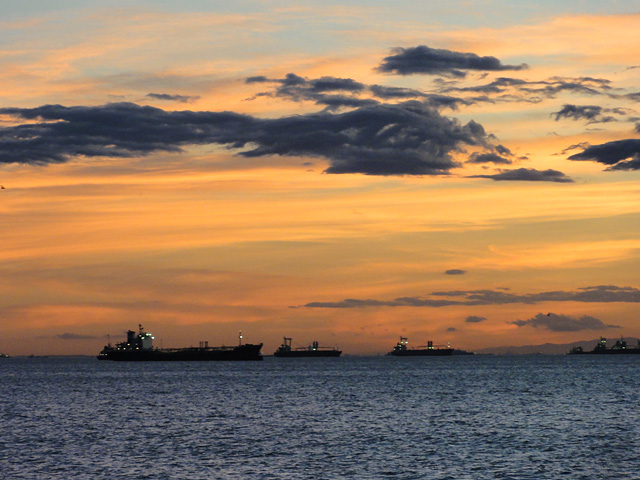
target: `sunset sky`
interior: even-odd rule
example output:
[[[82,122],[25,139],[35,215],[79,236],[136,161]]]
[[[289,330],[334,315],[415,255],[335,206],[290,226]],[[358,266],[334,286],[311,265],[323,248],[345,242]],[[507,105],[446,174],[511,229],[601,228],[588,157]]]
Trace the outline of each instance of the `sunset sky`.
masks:
[[[388,352],[402,334],[415,346],[433,342],[467,350],[640,335],[640,1],[515,2],[504,0],[431,2],[399,1],[116,1],[29,0],[0,2],[0,352],[11,354],[96,354],[109,338],[114,343],[141,322],[156,338],[156,346],[235,344],[240,329],[248,343],[265,342],[264,353],[272,353],[287,335],[297,347],[316,341],[353,355]]]

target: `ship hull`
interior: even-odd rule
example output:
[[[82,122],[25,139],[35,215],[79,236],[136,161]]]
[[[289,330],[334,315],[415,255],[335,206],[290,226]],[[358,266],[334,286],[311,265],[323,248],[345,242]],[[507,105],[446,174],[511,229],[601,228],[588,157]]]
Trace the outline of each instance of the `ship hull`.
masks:
[[[408,349],[406,350],[395,350],[388,353],[389,356],[411,357],[438,356],[451,356],[453,353],[453,349]]]
[[[602,336],[600,340],[593,350],[589,351],[584,351],[583,347],[581,346],[574,347],[568,354],[580,354],[603,355],[627,355],[640,354],[640,341],[638,347],[629,347],[623,337],[616,341],[615,345],[611,348],[607,348],[607,339]]]
[[[343,351],[335,350],[327,350],[325,351],[299,351],[277,352],[273,353],[275,357],[286,358],[299,358],[304,357],[311,358],[334,357],[339,357]]]
[[[262,344],[253,345],[251,344],[246,344],[235,347],[216,347],[173,349],[139,350],[111,349],[105,349],[96,357],[100,360],[125,361],[129,362],[138,361],[261,361],[263,358],[260,352]]]
[[[640,354],[640,349],[636,348],[630,349],[622,349],[620,350],[610,349],[602,351],[572,351],[568,354],[575,355],[627,355]]]

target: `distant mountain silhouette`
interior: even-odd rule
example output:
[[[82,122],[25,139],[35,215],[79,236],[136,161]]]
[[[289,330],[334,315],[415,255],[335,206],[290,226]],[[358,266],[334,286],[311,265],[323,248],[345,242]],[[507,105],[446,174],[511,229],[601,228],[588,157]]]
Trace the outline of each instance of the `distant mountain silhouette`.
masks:
[[[512,355],[521,355],[544,354],[558,355],[567,354],[573,347],[580,346],[586,351],[592,350],[598,342],[599,339],[581,341],[565,344],[559,344],[547,343],[539,345],[513,346],[495,347],[477,350],[474,353],[481,354]],[[638,345],[638,339],[634,337],[623,337],[631,347]],[[608,346],[614,345],[618,337],[610,337],[608,340]]]

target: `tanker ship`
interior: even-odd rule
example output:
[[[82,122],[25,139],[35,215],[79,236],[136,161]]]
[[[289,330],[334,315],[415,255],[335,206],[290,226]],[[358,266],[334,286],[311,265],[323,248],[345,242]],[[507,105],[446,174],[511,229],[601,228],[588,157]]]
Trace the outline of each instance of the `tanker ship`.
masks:
[[[316,340],[310,345],[306,347],[302,347],[292,348],[291,341],[292,343],[292,338],[284,337],[284,342],[274,353],[274,357],[296,357],[294,358],[303,357],[339,357],[342,352],[338,347],[333,348],[329,347],[320,347],[318,342]]]
[[[261,352],[262,344],[243,344],[241,331],[239,335],[239,344],[235,346],[228,346],[210,347],[207,341],[201,342],[199,347],[174,348],[159,349],[153,347],[153,334],[144,331],[143,327],[139,324],[139,331],[128,330],[127,335],[127,340],[112,346],[110,343],[104,347],[97,357],[100,360],[127,361],[258,361],[263,359]]]
[[[601,337],[593,350],[589,351],[584,351],[583,347],[579,346],[573,348],[568,354],[594,354],[615,355],[636,354],[640,354],[640,340],[638,340],[638,346],[629,346],[623,338],[617,340],[614,346],[610,348],[607,347],[607,340],[605,337]]]
[[[400,341],[396,345],[387,355],[396,356],[448,356],[452,355],[454,350],[449,347],[444,348],[439,346],[434,346],[432,341],[428,341],[427,346],[419,346],[415,348],[408,348],[408,339],[405,337],[400,337]]]

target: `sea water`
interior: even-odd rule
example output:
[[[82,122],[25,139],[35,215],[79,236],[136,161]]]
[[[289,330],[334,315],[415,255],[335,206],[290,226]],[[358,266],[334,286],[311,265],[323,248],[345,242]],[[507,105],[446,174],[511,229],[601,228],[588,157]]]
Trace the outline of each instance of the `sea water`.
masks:
[[[0,360],[0,479],[505,479],[577,479],[640,478],[640,436],[638,379],[640,356],[583,356],[467,356],[416,358],[344,356],[336,359],[281,359],[269,357],[260,362],[117,363],[87,358],[13,358]]]

